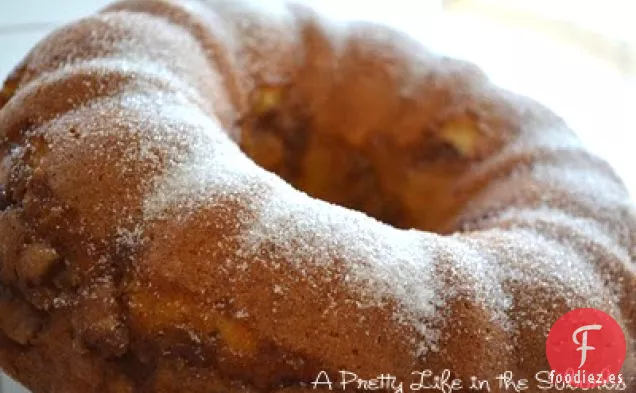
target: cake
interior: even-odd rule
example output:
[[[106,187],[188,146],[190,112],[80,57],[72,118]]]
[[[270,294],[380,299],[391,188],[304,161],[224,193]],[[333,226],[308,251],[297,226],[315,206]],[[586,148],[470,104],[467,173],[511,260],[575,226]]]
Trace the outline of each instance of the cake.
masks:
[[[0,367],[33,392],[298,392],[314,390],[316,378],[346,370],[367,381],[382,373],[411,382],[414,370],[448,371],[453,378],[492,377],[506,370],[528,380],[550,367],[545,356],[546,337],[554,322],[573,308],[597,308],[612,316],[626,333],[625,389],[635,389],[636,362],[636,217],[633,201],[610,166],[587,151],[563,120],[535,101],[498,88],[475,65],[431,52],[398,30],[368,22],[336,22],[301,4],[262,5],[243,1],[128,1],[115,3],[98,14],[60,28],[37,45],[15,69],[0,94]]]

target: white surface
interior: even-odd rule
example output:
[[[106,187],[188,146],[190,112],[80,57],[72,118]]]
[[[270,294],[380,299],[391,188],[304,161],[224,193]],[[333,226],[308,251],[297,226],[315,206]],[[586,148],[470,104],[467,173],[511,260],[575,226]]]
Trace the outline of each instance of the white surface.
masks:
[[[565,118],[593,150],[610,161],[624,178],[633,195],[636,195],[636,174],[632,172],[636,157],[632,149],[636,136],[636,80],[627,81],[609,66],[573,49],[565,48],[519,31],[502,31],[488,24],[474,19],[452,18],[445,21],[440,31],[433,35],[445,51],[478,62],[498,84],[531,96],[551,107]],[[104,6],[108,0],[66,0],[62,1],[42,0],[0,0],[0,80],[4,77],[31,47],[42,37],[58,25],[90,13]],[[311,0],[325,10],[350,18],[383,20],[388,23],[397,24],[412,34],[429,38],[436,27],[439,0],[392,0],[375,3],[367,0]],[[16,393],[22,391],[5,377],[0,388],[0,393]]]
[[[631,0],[532,0],[481,0],[481,2],[497,6],[501,4],[511,7],[542,15],[551,19],[565,20],[574,24],[596,30],[600,30],[605,34],[613,37],[636,42],[636,31],[633,21],[633,17],[636,13],[636,2]]]
[[[9,0],[0,0],[0,26],[4,26],[50,22],[64,23],[72,19],[93,13],[100,8],[111,2],[110,0],[60,0],[56,1],[46,0],[21,0],[17,1]]]

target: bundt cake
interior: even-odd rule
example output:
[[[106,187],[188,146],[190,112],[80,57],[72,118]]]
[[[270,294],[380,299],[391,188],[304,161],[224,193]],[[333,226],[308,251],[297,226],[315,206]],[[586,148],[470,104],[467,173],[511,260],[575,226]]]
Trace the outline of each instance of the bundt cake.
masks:
[[[587,152],[560,118],[536,102],[498,88],[474,65],[430,52],[401,32],[368,22],[335,22],[300,4],[260,5],[255,1],[125,0],[51,34],[34,48],[5,82],[0,101],[0,367],[35,393],[240,392],[299,392],[330,387],[314,382],[348,372],[364,380],[391,374],[399,381],[412,381],[417,369],[466,381],[470,376],[493,377],[505,371],[530,380],[549,366],[545,351],[549,329],[565,312],[590,307],[609,313],[622,327],[628,344],[621,389],[635,389],[636,355],[636,211],[627,191],[608,164]],[[528,391],[551,390],[531,382]],[[419,390],[405,382],[404,391]]]

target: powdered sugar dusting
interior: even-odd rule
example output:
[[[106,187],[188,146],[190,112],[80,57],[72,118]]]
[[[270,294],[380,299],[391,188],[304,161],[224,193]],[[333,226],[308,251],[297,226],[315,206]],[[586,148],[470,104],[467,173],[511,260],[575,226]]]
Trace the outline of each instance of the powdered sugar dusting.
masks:
[[[626,283],[621,279],[627,271],[636,274],[636,267],[631,264],[629,253],[612,234],[615,229],[589,218],[572,216],[558,210],[547,207],[540,207],[536,209],[524,209],[512,208],[504,211],[497,217],[498,221],[509,222],[513,223],[513,228],[527,231],[534,227],[550,239],[550,250],[562,250],[565,255],[573,254],[580,256],[572,262],[572,256],[532,269],[540,272],[545,270],[544,274],[551,274],[569,287],[570,292],[584,289],[590,294],[589,299],[594,301],[591,294],[595,292],[592,287],[598,285],[599,281],[611,283],[602,294],[602,298],[617,303]]]
[[[164,212],[170,211],[173,219],[187,216],[221,198],[239,203],[253,213],[239,218],[242,228],[238,240],[242,248],[236,252],[242,261],[250,261],[262,254],[262,249],[274,245],[272,259],[281,258],[302,273],[309,263],[324,268],[326,278],[338,263],[344,262],[344,270],[340,279],[352,290],[359,292],[359,307],[381,307],[395,301],[399,305],[394,318],[399,322],[413,327],[426,339],[419,349],[422,353],[437,340],[437,332],[431,328],[436,318],[436,309],[442,302],[435,297],[443,292],[436,285],[432,275],[434,250],[427,247],[427,238],[433,235],[412,231],[398,231],[363,214],[313,199],[289,186],[276,176],[258,167],[240,152],[234,143],[222,133],[217,124],[202,117],[198,127],[190,129],[189,138],[193,138],[189,150],[180,156],[156,182],[156,186],[143,203],[146,220],[162,218]],[[187,123],[194,124],[196,116],[187,116]],[[282,291],[280,286],[273,291]]]
[[[160,218],[167,208],[175,208],[183,214],[191,214],[199,208],[221,196],[229,197],[243,203],[258,195],[255,179],[257,175],[253,173],[254,166],[243,154],[240,150],[221,129],[219,124],[196,108],[180,107],[169,109],[172,117],[181,112],[181,118],[186,129],[181,135],[187,147],[170,157],[165,174],[156,179],[156,186],[153,193],[144,201],[144,216],[149,220]]]
[[[257,255],[262,248],[274,249],[272,257],[282,258],[301,270],[309,263],[321,265],[332,265],[336,260],[346,263],[341,274],[345,284],[362,292],[362,302],[359,307],[382,307],[393,302],[398,302],[398,310],[394,317],[397,321],[414,327],[425,339],[425,345],[418,349],[423,352],[438,340],[438,332],[432,328],[439,315],[436,311],[442,302],[440,297],[443,292],[434,277],[435,250],[429,246],[431,235],[416,231],[400,231],[383,224],[363,214],[313,199],[281,183],[260,208],[258,216],[251,227],[242,233],[242,255]]]

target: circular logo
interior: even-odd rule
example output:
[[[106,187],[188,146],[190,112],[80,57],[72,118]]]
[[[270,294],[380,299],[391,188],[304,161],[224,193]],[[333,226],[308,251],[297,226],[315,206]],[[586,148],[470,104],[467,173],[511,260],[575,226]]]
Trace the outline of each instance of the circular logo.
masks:
[[[625,336],[619,324],[609,315],[599,310],[587,308],[570,311],[556,321],[549,332],[546,344],[546,355],[553,372],[552,376],[553,382],[561,382],[574,387],[589,388],[606,384],[617,384],[620,377],[620,370],[626,358],[626,341]]]

